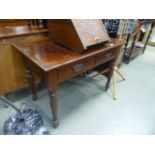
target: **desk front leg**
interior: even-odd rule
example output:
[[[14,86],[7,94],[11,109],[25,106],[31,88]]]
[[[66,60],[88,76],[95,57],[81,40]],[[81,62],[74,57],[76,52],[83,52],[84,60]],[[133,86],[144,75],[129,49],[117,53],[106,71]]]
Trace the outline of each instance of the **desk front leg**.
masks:
[[[59,123],[58,116],[58,107],[56,94],[57,88],[57,72],[55,71],[51,71],[53,72],[49,72],[47,76],[47,80],[48,90],[50,100],[50,104],[53,117],[53,127],[55,128],[57,127]]]

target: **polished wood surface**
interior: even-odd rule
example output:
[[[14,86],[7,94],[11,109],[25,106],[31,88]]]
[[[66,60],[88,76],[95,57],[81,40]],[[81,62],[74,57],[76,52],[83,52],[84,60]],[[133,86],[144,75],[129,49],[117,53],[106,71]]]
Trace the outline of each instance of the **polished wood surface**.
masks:
[[[46,29],[29,29],[28,26],[17,26],[15,27],[10,27],[0,28],[0,39],[6,38],[8,37],[12,37],[26,35],[34,34],[44,32],[48,32],[48,30]]]
[[[38,31],[38,33],[29,33],[25,35],[22,35],[22,36],[16,33],[13,34],[13,35],[9,35],[7,34],[6,36],[1,34],[0,35],[4,37],[0,38],[0,94],[2,94],[4,95],[10,92],[17,90],[26,86],[27,84],[27,79],[26,79],[24,70],[25,66],[23,62],[22,55],[16,50],[18,49],[13,48],[11,44],[14,42],[17,42],[21,40],[29,41],[36,40],[42,40],[42,39],[47,37],[47,33],[46,32]],[[39,79],[38,78],[35,74],[35,79]],[[12,34],[12,32],[10,33]],[[10,36],[12,37],[9,37]]]
[[[107,31],[102,21],[103,20],[95,19],[72,19],[72,21],[78,33],[79,37],[80,37],[83,44],[86,50],[87,48],[87,47],[97,44],[105,42],[110,41],[110,39],[108,35]]]
[[[109,41],[110,39],[109,37],[102,21],[98,19],[57,19],[53,20],[48,20],[49,35],[52,40],[73,50],[77,52],[80,52],[84,51],[90,46]]]
[[[110,42],[105,45],[87,49],[83,54],[79,53],[77,53],[66,48],[58,45],[48,40],[40,41],[28,42],[24,41],[24,40],[17,43],[14,43],[13,46],[17,48],[20,52],[32,61],[37,65],[41,67],[44,71],[49,71],[68,64],[84,59],[88,57],[94,56],[98,54],[102,54],[107,51],[121,45],[123,41],[121,40],[115,39],[111,39],[111,42]]]
[[[72,51],[66,48],[56,44],[50,40],[46,39],[47,40],[35,41],[27,41],[23,40],[17,43],[13,44],[14,47],[19,50],[22,55],[25,62],[26,71],[27,73],[36,72],[41,78],[45,80],[47,85],[51,108],[53,119],[53,127],[57,127],[59,123],[57,96],[56,98],[57,88],[58,84],[66,80],[68,80],[80,74],[84,73],[97,66],[105,63],[109,61],[111,64],[109,69],[109,73],[107,82],[106,86],[106,90],[108,89],[116,61],[120,51],[121,46],[124,44],[124,40],[113,39],[105,45],[96,46],[88,49],[83,54]],[[32,76],[28,76],[28,81],[31,87],[33,94],[33,99],[36,99],[37,93],[33,81]]]
[[[27,25],[27,19],[0,19],[0,28],[9,27],[19,26],[23,26]]]

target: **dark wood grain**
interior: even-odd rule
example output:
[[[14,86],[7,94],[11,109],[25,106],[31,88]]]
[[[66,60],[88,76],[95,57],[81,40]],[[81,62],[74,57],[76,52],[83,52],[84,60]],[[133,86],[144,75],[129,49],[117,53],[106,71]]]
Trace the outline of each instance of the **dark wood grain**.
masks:
[[[15,47],[24,55],[40,67],[45,71],[49,71],[63,66],[64,65],[65,65],[76,62],[76,61],[83,60],[88,57],[94,56],[98,54],[103,53],[110,50],[110,49],[114,49],[115,47],[120,46],[124,43],[123,42],[122,40],[115,39],[111,39],[111,42],[107,43],[106,45],[88,49],[83,53],[77,53],[68,49],[58,45],[48,40],[43,41],[25,42],[24,40],[20,42],[12,44]]]

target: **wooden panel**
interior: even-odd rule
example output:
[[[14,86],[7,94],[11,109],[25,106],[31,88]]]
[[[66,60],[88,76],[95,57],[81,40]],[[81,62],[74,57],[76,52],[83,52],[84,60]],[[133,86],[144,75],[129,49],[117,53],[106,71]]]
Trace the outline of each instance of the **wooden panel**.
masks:
[[[27,25],[27,20],[25,19],[0,19],[0,27],[7,27],[18,26]]]
[[[37,33],[46,32],[49,30],[45,29],[29,29],[28,26],[18,26],[16,27],[12,27],[0,28],[0,37],[1,39],[10,37],[14,37],[26,35],[37,34]]]
[[[26,85],[27,84],[27,80],[25,76],[25,72],[24,71],[25,69],[21,53],[10,45],[12,44],[10,43],[25,39],[26,41],[31,40],[39,40],[43,39],[45,34],[35,34],[37,35],[23,36],[5,39],[5,42],[2,41],[0,44],[0,94],[5,94],[9,92],[13,91],[22,87]],[[36,76],[34,77],[38,79],[38,77]]]
[[[98,19],[78,19],[74,20],[76,19],[72,20],[73,23],[80,37],[85,48],[85,49],[89,46],[90,46],[101,43],[105,42],[110,40],[110,39],[104,26],[102,21]]]
[[[80,50],[84,49],[84,47],[80,40],[80,39],[71,21],[71,20],[67,19],[69,20],[61,20],[55,19],[56,20],[51,19],[53,20],[48,20],[49,36],[54,42],[55,40],[55,42],[70,48],[71,49],[78,51],[82,51]]]
[[[49,33],[50,38],[54,41],[71,49],[77,52],[85,51],[84,50],[88,48],[86,47],[92,46],[97,44],[106,42],[110,40],[110,39],[104,26],[104,25],[101,20],[97,19],[73,19],[71,20],[67,19],[59,20],[61,19],[56,19],[54,20],[50,20],[48,21]]]
[[[58,70],[58,78],[59,82],[60,82],[71,79],[71,78],[84,72],[94,67],[95,63],[95,57],[90,57],[92,58],[86,58],[88,59],[78,61],[74,63],[61,67],[62,68]]]
[[[15,52],[12,48],[10,44],[3,44],[5,45],[0,45],[0,75],[1,73],[0,80],[0,86],[1,84],[0,90],[3,94],[12,90],[18,86],[20,87],[21,86],[27,82],[25,76],[23,68],[24,65],[21,60],[21,54],[19,52]]]

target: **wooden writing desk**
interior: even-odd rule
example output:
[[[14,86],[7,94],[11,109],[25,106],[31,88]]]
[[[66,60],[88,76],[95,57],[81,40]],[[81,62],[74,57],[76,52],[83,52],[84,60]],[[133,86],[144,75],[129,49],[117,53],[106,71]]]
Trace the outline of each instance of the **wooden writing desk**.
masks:
[[[116,39],[112,39],[110,43],[109,43],[104,46],[97,47],[89,49],[82,54],[74,52],[61,46],[55,44],[48,40],[28,42],[29,41],[23,41],[13,44],[13,46],[21,52],[23,56],[26,66],[26,74],[28,78],[29,84],[31,88],[33,95],[33,100],[37,99],[37,96],[33,78],[32,73],[32,72],[36,72],[46,81],[48,89],[50,99],[50,103],[53,116],[53,127],[57,127],[59,122],[58,119],[58,110],[56,94],[58,84],[66,80],[68,80],[95,67],[100,65],[109,61],[111,61],[110,71],[109,74],[106,86],[106,90],[108,89],[112,74],[116,60],[120,50],[121,46],[124,42],[121,40]]]

